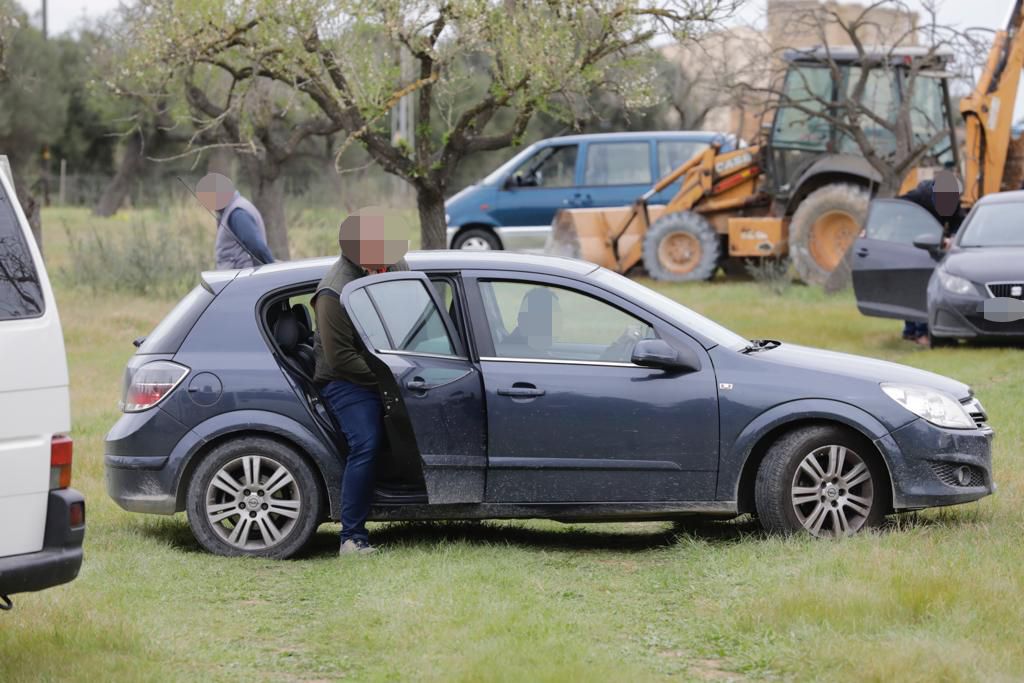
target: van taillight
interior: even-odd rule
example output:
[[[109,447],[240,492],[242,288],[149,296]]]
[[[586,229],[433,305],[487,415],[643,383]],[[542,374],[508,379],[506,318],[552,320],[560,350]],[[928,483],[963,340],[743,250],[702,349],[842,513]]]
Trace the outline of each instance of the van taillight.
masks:
[[[73,440],[67,436],[59,435],[52,438],[51,449],[50,490],[69,488],[71,483]]]
[[[139,412],[153,407],[166,397],[181,381],[189,372],[189,368],[170,361],[161,360],[147,363],[136,369],[126,381],[121,407],[124,412]]]

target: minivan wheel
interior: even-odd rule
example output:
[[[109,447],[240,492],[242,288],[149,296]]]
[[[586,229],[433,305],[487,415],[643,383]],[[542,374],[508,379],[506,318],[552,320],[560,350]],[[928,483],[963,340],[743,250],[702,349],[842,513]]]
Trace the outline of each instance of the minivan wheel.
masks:
[[[242,437],[219,445],[203,458],[190,481],[187,492],[187,515],[195,538],[206,550],[219,555],[234,556],[245,555],[283,559],[295,554],[310,540],[318,525],[322,494],[313,469],[293,448],[274,440],[258,437]]]
[[[501,250],[502,247],[496,235],[488,229],[474,228],[465,231],[459,234],[454,241],[452,245],[453,249],[477,251],[496,250]]]
[[[769,449],[758,470],[755,488],[755,505],[762,525],[768,532],[789,533],[804,531],[814,536],[835,538],[852,535],[865,528],[880,525],[888,508],[888,481],[869,443],[836,426],[817,426],[794,430],[778,439]]]

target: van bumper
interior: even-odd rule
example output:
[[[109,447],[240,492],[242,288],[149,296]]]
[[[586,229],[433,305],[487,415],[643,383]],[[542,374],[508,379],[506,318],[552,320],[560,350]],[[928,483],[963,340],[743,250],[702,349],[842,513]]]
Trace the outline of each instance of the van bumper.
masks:
[[[81,493],[73,489],[51,491],[49,495],[43,548],[37,552],[0,558],[0,594],[12,594],[40,590],[72,581],[78,575],[83,559],[82,547],[85,531],[85,519],[83,510],[82,525],[72,527],[70,523],[71,505],[78,503],[84,506],[84,499]]]

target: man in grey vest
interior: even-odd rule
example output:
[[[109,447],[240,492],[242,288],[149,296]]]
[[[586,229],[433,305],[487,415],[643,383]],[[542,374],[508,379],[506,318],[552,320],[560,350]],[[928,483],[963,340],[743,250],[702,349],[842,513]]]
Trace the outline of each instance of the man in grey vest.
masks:
[[[342,524],[340,554],[363,554],[375,551],[369,543],[366,521],[371,508],[375,481],[375,461],[383,436],[383,408],[377,380],[367,361],[367,353],[340,298],[344,285],[367,275],[409,269],[403,257],[408,246],[408,240],[392,239],[385,233],[385,213],[377,209],[363,209],[345,218],[339,229],[340,257],[320,282],[311,302],[316,314],[317,330],[314,339],[315,369],[314,380],[324,401],[336,420],[346,440],[348,451],[342,482],[341,520]]]
[[[220,174],[212,173],[203,177],[196,186],[196,194],[201,204],[217,216],[218,222],[215,244],[216,269],[221,270],[245,268],[274,262],[266,240],[266,231],[260,211],[236,190],[231,180]]]

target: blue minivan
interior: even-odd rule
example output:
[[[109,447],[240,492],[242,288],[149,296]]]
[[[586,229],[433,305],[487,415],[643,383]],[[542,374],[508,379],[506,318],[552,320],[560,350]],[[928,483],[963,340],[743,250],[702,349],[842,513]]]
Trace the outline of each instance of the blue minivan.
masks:
[[[660,131],[577,135],[549,138],[528,146],[479,182],[460,191],[446,202],[449,247],[453,249],[482,250],[530,250],[543,248],[556,212],[564,208],[625,206],[632,203],[662,177],[719,138],[724,140],[723,151],[735,148],[735,137],[720,133],[700,131]],[[679,190],[677,182],[654,197],[651,203],[666,203]]]

